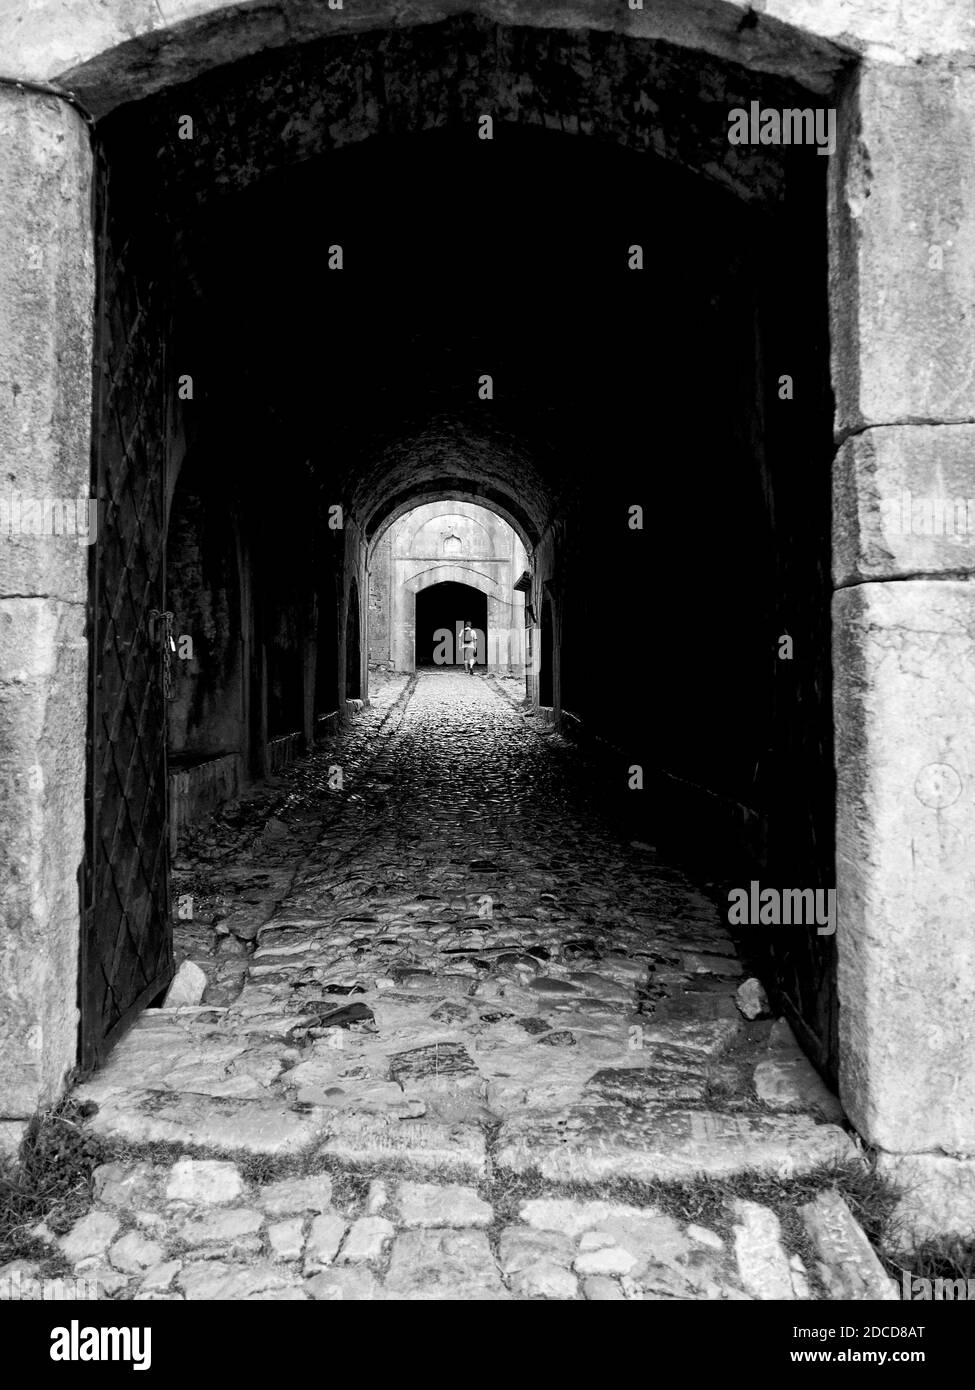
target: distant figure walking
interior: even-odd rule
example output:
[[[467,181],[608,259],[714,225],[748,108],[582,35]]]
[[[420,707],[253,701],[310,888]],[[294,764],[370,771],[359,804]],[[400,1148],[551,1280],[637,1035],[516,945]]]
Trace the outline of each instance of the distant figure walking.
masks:
[[[466,668],[469,675],[473,675],[476,662],[477,636],[475,631],[470,625],[469,621],[465,620],[461,641],[461,648]]]

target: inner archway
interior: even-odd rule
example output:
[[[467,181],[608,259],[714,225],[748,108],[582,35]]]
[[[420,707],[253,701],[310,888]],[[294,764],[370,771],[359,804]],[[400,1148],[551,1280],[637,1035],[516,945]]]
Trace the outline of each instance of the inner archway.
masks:
[[[462,665],[456,631],[467,619],[478,631],[477,665],[521,680],[525,669],[525,601],[522,581],[531,563],[521,534],[502,512],[452,493],[432,501],[422,502],[379,524],[369,549],[369,664],[371,671],[404,672],[427,666]]]
[[[476,668],[484,670],[488,663],[488,595],[466,584],[448,581],[431,585],[417,593],[415,599],[415,667],[447,667],[464,665],[460,639],[461,629],[468,622],[477,632]]]

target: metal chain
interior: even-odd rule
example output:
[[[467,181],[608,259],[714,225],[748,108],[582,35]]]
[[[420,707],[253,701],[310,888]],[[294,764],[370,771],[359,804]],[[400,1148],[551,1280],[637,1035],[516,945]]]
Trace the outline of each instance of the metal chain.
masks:
[[[176,697],[175,687],[173,678],[172,659],[176,649],[173,634],[174,613],[170,611],[163,611],[152,609],[149,614],[150,626],[150,638],[160,649],[162,656],[163,692],[165,701],[173,701]]]

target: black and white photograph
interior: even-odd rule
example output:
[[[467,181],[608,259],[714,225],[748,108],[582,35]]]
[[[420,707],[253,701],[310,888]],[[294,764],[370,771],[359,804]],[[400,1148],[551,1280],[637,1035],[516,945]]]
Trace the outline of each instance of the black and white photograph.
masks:
[[[811,1361],[947,1368],[975,1289],[975,4],[961,0],[0,0],[0,1299],[8,1341],[31,1368],[71,1361],[182,1376],[193,1341],[193,1375],[246,1372],[251,1338],[353,1332],[355,1321],[249,1303],[638,1303],[688,1372],[739,1360],[776,1375]],[[221,1338],[210,1315],[148,1305],[220,1303]]]

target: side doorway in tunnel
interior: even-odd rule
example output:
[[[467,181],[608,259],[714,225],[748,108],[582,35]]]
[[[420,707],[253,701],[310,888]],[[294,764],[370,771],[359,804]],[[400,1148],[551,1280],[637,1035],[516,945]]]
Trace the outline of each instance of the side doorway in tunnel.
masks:
[[[338,608],[334,587],[322,584],[318,594],[318,621],[316,650],[315,713],[317,719],[336,712],[338,695]]]
[[[542,600],[539,625],[538,658],[539,662],[538,677],[538,702],[541,707],[552,707],[554,694],[553,669],[553,633],[552,602],[547,593]]]
[[[353,578],[350,588],[346,626],[346,699],[361,699],[361,653],[360,630],[360,604],[358,582]]]
[[[468,621],[477,633],[476,669],[484,670],[488,663],[488,611],[486,594],[469,585],[447,581],[431,585],[416,594],[415,625],[415,663],[417,669],[425,668],[463,665],[460,637],[464,624]]]

